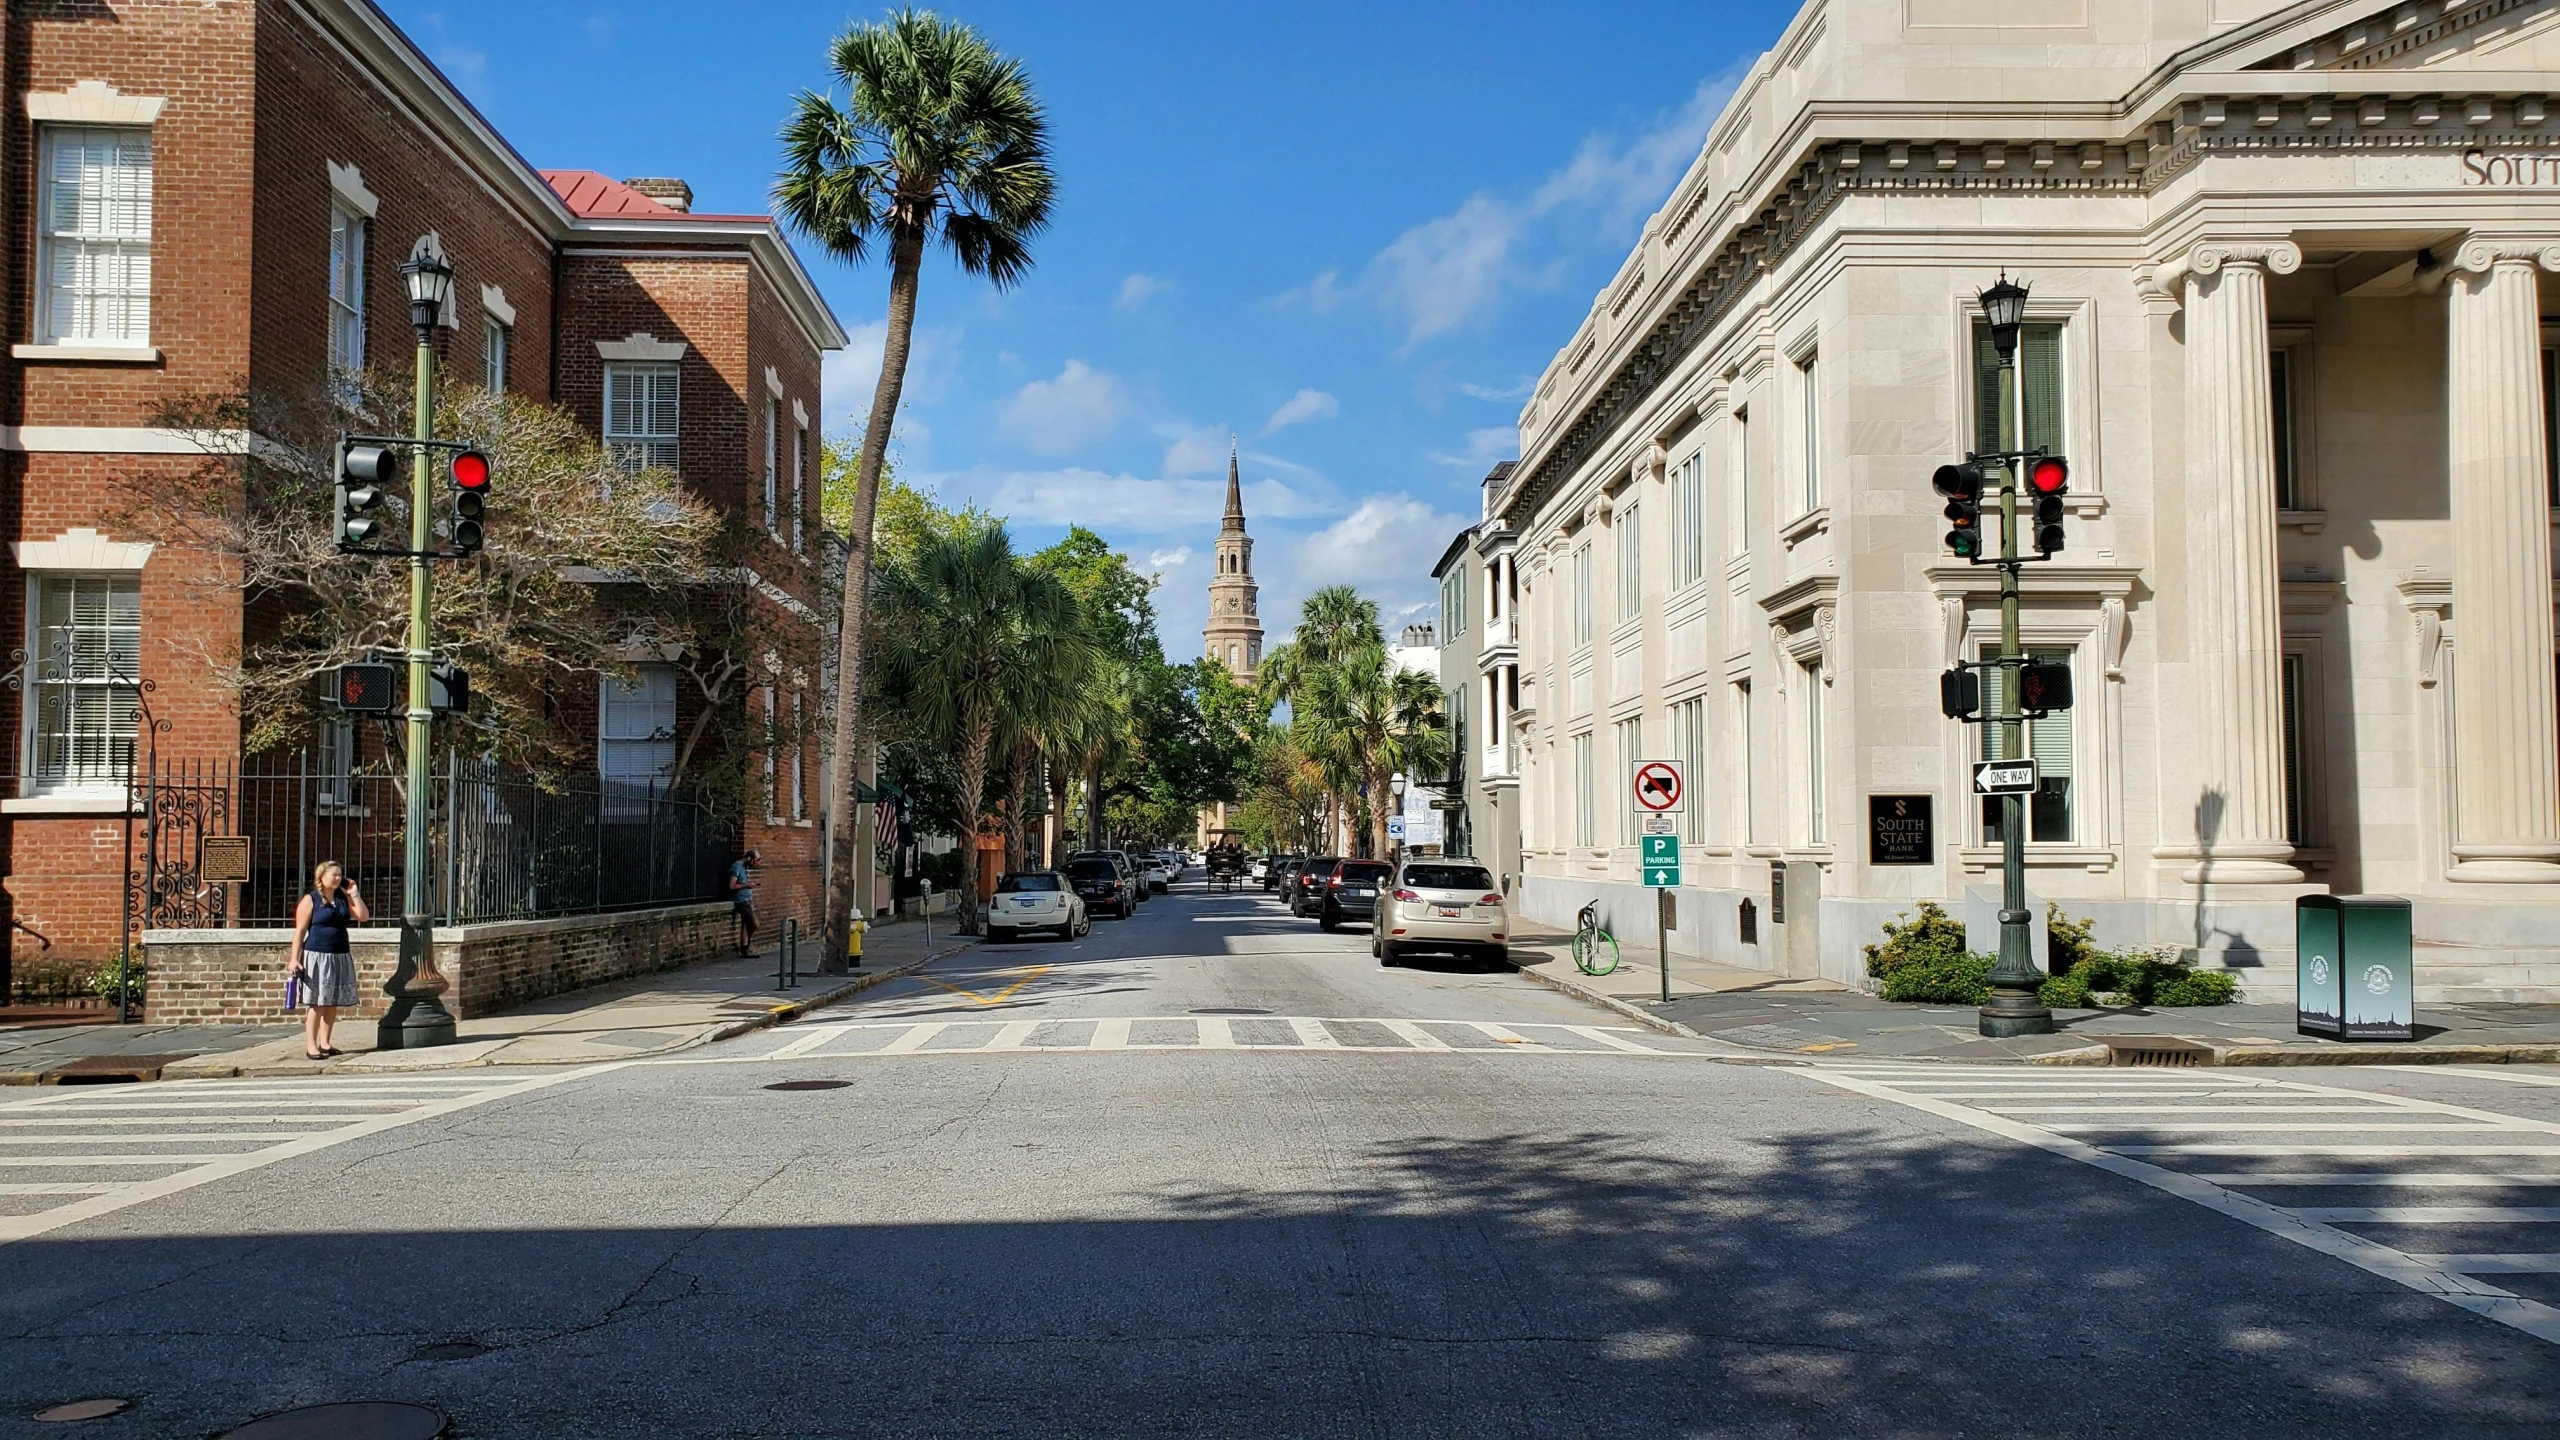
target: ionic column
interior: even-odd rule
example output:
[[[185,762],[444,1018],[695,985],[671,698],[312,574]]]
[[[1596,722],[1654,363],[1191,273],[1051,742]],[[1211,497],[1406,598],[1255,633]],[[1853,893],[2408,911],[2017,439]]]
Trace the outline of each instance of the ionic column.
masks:
[[[2191,738],[2199,783],[2196,823],[2200,859],[2184,873],[2190,884],[2288,884],[2302,881],[2287,834],[2282,745],[2282,669],[2276,485],[2265,275],[2293,273],[2302,263],[2298,248],[2282,240],[2262,243],[2198,245],[2189,257],[2185,323],[2186,445],[2189,498],[2187,521],[2197,722]]]
[[[2560,737],[2555,734],[2554,605],[2539,316],[2539,269],[2560,269],[2560,248],[2474,240],[2459,250],[2448,283],[2448,454],[2453,571],[2456,838],[2451,879],[2496,882],[2560,882]]]

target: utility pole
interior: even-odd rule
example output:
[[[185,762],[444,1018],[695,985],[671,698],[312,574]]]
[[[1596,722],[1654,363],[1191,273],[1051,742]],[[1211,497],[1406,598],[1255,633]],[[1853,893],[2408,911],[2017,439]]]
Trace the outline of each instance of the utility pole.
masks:
[[[1998,727],[2000,757],[2013,760],[2025,755],[2022,673],[2026,660],[2020,637],[2019,501],[2026,467],[2021,455],[2021,379],[2015,356],[2028,289],[2003,277],[1980,298],[1998,357],[1999,446],[2004,458],[2000,488],[2000,633],[1998,707],[1985,721]],[[2028,816],[2027,795],[2013,791],[1998,796],[2002,816],[2003,888],[1998,959],[1988,978],[1992,996],[1978,1011],[1979,1034],[1995,1038],[2052,1032],[2052,1014],[2036,997],[2044,977],[2034,964],[2024,872],[2024,842]]]

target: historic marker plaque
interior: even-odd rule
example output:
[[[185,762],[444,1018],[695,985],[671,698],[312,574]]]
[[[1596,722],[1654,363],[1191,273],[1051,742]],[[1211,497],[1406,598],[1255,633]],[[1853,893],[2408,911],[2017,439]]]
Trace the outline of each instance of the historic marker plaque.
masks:
[[[250,879],[250,840],[246,837],[204,837],[199,842],[199,880],[205,884],[228,883],[247,883]]]
[[[1934,863],[1933,795],[1924,794],[1904,795],[1870,795],[1869,863],[1873,865],[1925,865]]]

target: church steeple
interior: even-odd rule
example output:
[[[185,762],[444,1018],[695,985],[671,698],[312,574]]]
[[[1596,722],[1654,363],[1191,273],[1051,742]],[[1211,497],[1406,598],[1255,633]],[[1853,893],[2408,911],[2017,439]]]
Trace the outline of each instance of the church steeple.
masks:
[[[1263,633],[1258,614],[1258,588],[1251,571],[1252,542],[1248,534],[1241,496],[1240,464],[1237,442],[1231,438],[1230,467],[1222,528],[1214,547],[1215,572],[1209,586],[1209,617],[1204,633],[1204,653],[1223,662],[1238,679],[1251,681],[1259,665]]]

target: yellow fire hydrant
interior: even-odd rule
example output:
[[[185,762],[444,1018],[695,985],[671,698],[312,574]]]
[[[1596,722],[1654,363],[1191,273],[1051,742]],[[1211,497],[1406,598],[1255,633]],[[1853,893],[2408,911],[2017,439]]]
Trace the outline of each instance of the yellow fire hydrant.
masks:
[[[862,964],[864,936],[867,929],[867,921],[858,915],[853,918],[849,927],[848,949],[847,953],[849,964],[852,968],[860,968]]]

